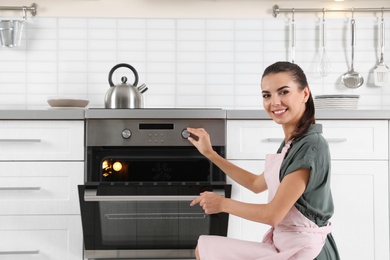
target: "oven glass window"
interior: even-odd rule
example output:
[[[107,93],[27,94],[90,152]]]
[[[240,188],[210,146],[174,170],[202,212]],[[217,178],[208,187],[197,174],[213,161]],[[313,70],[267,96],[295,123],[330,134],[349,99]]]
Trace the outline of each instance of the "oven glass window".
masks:
[[[190,207],[188,201],[139,201],[135,202],[119,201],[117,202],[99,202],[101,229],[101,236],[103,245],[125,246],[129,249],[166,249],[195,248],[197,239],[200,235],[209,233],[210,217],[204,213],[200,206]]]
[[[222,184],[210,185],[172,185],[168,184],[160,185],[152,183],[139,185],[128,183],[105,183],[95,184],[78,185],[84,238],[85,249],[89,252],[96,250],[136,250],[153,250],[185,250],[190,250],[190,257],[195,248],[200,235],[212,235],[227,236],[228,214],[222,213],[209,215],[204,213],[202,206],[190,206],[190,202],[201,193],[207,191],[212,191],[225,197],[229,198],[231,193],[231,185]]]
[[[101,181],[106,182],[118,181],[137,182],[194,182],[194,181],[209,182],[210,168],[212,167],[207,159],[186,159],[184,158],[180,160],[162,159],[139,159],[117,158],[105,158],[102,162],[101,177]]]
[[[225,176],[220,169],[197,151],[195,147],[159,147],[151,148],[133,147],[124,149],[123,147],[88,147],[87,156],[87,181],[94,182],[130,182],[134,183],[145,182],[160,182],[185,183],[189,182],[202,183],[209,183],[215,181],[225,181]],[[223,154],[223,149],[220,147],[213,147],[219,154]]]

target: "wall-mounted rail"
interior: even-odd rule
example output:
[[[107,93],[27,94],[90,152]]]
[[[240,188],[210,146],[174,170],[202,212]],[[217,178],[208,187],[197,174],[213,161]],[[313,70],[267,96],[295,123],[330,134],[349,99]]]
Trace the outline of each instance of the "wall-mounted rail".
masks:
[[[37,5],[38,4],[34,3],[32,5],[28,7],[29,6],[0,6],[0,12],[1,10],[10,11],[23,11],[24,15],[25,18],[26,16],[26,12],[29,11],[33,17],[34,16],[37,14]]]
[[[279,6],[278,5],[274,5],[272,9],[273,12],[273,16],[276,17],[281,13],[295,13],[302,12],[300,13],[307,12],[315,13],[338,12],[349,12],[353,13],[360,12],[386,12],[390,11],[390,8],[383,8],[385,7],[379,8],[351,8],[337,9],[317,8],[279,8]]]

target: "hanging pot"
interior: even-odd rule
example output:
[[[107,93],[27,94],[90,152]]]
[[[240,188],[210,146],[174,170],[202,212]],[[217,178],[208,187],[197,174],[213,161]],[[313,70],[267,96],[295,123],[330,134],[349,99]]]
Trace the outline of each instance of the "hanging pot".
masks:
[[[109,73],[108,79],[109,81],[110,87],[105,96],[105,108],[117,109],[128,108],[143,108],[144,104],[143,96],[142,94],[148,89],[145,84],[143,84],[137,87],[138,81],[138,74],[134,67],[128,64],[122,63],[113,67]],[[115,86],[112,81],[112,76],[115,70],[121,67],[125,67],[130,69],[134,73],[135,79],[133,84],[127,84],[127,77],[123,76],[121,79],[122,83]]]

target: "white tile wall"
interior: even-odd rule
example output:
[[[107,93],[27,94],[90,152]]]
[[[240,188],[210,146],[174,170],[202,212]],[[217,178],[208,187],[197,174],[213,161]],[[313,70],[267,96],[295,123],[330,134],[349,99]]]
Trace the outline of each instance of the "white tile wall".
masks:
[[[103,107],[104,96],[108,88],[108,74],[112,67],[119,63],[128,63],[135,67],[139,74],[139,83],[146,83],[149,89],[145,94],[146,107],[219,107],[227,109],[262,109],[260,82],[261,75],[265,67],[277,60],[290,60],[290,20],[283,18],[257,19],[175,19],[71,18],[52,18],[39,17],[28,19],[20,48],[0,48],[0,109],[47,109],[47,97],[56,96],[78,98],[87,98],[91,100],[89,107]],[[350,20],[345,18],[327,20],[327,49],[333,71],[326,77],[319,77],[315,69],[317,64],[320,47],[320,38],[319,27],[322,21],[317,18],[296,19],[296,62],[306,71],[313,94],[360,94],[359,109],[390,109],[390,85],[379,87],[373,85],[373,69],[379,57],[378,25],[380,21],[377,17],[363,18],[355,17],[357,29],[355,55],[355,69],[365,77],[365,84],[357,89],[348,89],[341,83],[340,76],[349,69],[351,46]],[[131,83],[134,78],[128,69],[120,68],[114,74],[113,83],[119,83],[121,76],[126,75]],[[387,36],[385,51],[390,51],[390,38]],[[390,65],[390,55],[385,55],[385,59]],[[390,19],[386,17],[385,21],[390,24]]]

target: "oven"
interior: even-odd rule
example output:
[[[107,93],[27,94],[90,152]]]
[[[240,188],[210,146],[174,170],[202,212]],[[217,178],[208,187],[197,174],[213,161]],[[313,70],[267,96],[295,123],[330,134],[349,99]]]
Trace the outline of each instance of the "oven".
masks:
[[[203,191],[212,191],[229,198],[231,186],[226,183],[225,174],[197,151],[188,140],[187,127],[203,127],[208,131],[213,143],[213,148],[220,156],[225,156],[225,140],[226,118],[223,110],[168,110],[143,109],[139,110],[107,110],[91,109],[86,111],[86,145],[85,184],[79,186],[79,194],[84,240],[84,259],[193,259],[198,237],[203,234],[227,236],[228,214],[224,213],[206,215],[200,206],[189,206],[190,202]]]

